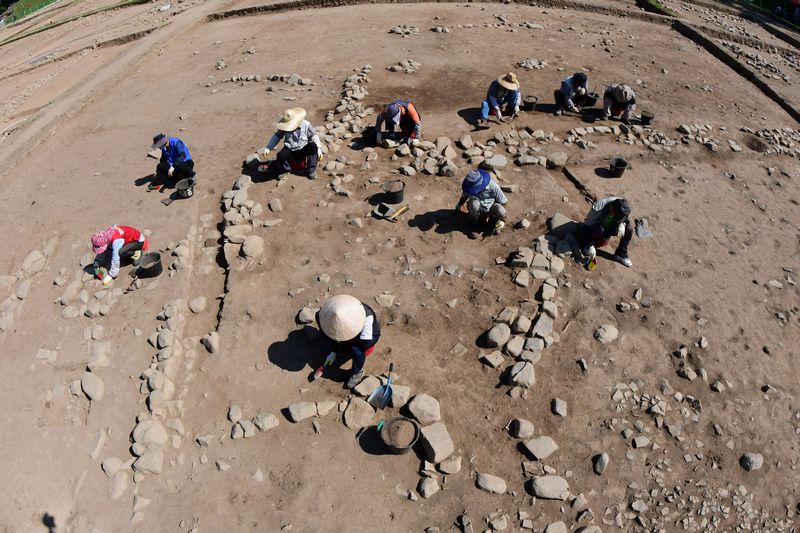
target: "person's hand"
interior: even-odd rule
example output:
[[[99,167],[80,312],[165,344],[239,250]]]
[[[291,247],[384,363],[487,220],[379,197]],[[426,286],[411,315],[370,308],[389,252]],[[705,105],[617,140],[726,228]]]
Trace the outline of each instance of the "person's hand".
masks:
[[[103,277],[102,281],[102,285],[105,287],[109,286],[113,281],[113,279],[110,275],[107,274]]]
[[[379,144],[382,142],[383,138],[381,132],[377,132],[376,135],[376,143]]]
[[[168,176],[171,177],[173,176],[174,171],[174,167],[170,166],[169,170],[168,171]]]
[[[504,119],[501,109],[498,107],[496,107],[495,110],[496,115],[498,119],[498,120],[503,121]]]
[[[271,151],[271,150],[265,147],[258,151],[257,154],[258,159],[262,162],[266,161]]]
[[[414,147],[420,146],[419,145],[420,143],[418,139],[414,138],[416,139],[412,139],[409,144]]]
[[[514,115],[518,115],[520,111],[520,107],[518,106],[514,106],[513,113]]]
[[[574,109],[576,113],[580,113],[582,110],[581,106],[575,106],[575,108]]]
[[[617,237],[621,238],[624,237],[625,232],[626,230],[626,226],[623,222],[618,225],[617,232]]]

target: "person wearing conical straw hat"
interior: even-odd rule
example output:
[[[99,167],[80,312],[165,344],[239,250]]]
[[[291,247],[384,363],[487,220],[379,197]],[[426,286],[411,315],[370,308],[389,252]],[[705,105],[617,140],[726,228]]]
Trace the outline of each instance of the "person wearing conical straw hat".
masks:
[[[352,374],[346,385],[348,389],[354,388],[363,379],[365,360],[373,351],[380,337],[380,324],[374,311],[369,306],[352,296],[343,294],[334,296],[325,301],[316,315],[317,324],[325,337],[335,344],[333,349],[326,359],[326,366],[335,360],[339,365],[352,358]]]
[[[305,175],[310,179],[315,179],[318,160],[322,155],[320,139],[315,129],[306,118],[306,110],[300,107],[285,109],[277,125],[277,129],[264,148],[258,152],[258,159],[264,163],[273,149],[283,140],[284,144],[283,148],[277,152],[275,161],[267,166],[262,165],[259,169],[274,172],[279,176],[291,171],[290,162],[303,160],[307,160]]]
[[[498,120],[505,121],[504,114],[509,117],[516,116],[519,112],[521,101],[520,85],[514,72],[510,72],[492,81],[488,90],[486,99],[482,102],[481,111],[481,117],[478,122],[478,127],[488,127],[488,121],[490,114],[495,114]]]

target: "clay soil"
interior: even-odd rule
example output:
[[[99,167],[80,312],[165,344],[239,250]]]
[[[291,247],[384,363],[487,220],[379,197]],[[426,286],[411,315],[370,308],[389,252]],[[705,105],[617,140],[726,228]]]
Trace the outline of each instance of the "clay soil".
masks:
[[[207,21],[206,16],[241,4],[214,0],[192,5],[143,38],[41,66],[3,81],[0,224],[0,311],[14,310],[0,335],[2,398],[0,531],[58,531],[300,531],[304,532],[457,530],[453,520],[466,510],[478,532],[486,528],[483,519],[499,509],[509,517],[508,531],[522,531],[519,511],[528,514],[537,531],[560,519],[572,530],[590,522],[567,503],[533,499],[521,464],[528,460],[506,428],[512,418],[526,418],[560,447],[541,464],[567,480],[573,495],[583,494],[602,531],[750,529],[785,532],[798,527],[800,405],[797,363],[800,169],[796,158],[752,151],[742,128],[797,128],[797,122],[735,72],[667,26],[573,10],[502,4],[387,4],[341,7]],[[396,97],[410,98],[421,111],[425,140],[467,134],[484,143],[509,124],[474,133],[471,124],[491,79],[514,69],[526,94],[539,95],[538,111],[522,114],[512,127],[551,132],[561,140],[539,145],[543,155],[564,150],[572,172],[594,196],[625,195],[636,218],[647,218],[655,237],[632,241],[630,270],[602,256],[592,273],[568,257],[557,296],[559,342],[547,348],[536,366],[536,384],[521,398],[512,398],[500,372],[479,361],[482,335],[505,305],[533,311],[538,284],[524,289],[512,283],[513,269],[495,263],[546,232],[546,220],[557,212],[581,220],[590,203],[560,171],[508,164],[499,181],[519,188],[509,195],[509,225],[500,235],[470,241],[453,211],[468,164],[459,156],[457,177],[403,176],[410,210],[395,224],[366,217],[382,181],[404,164],[383,148],[369,170],[359,170],[366,154],[344,143],[322,163],[344,156],[351,197],[336,196],[322,167],[315,182],[298,176],[254,183],[248,193],[277,225],[252,230],[266,241],[264,255],[238,269],[226,269],[216,230],[222,229],[221,197],[241,174],[242,159],[266,143],[283,108],[302,105],[317,126],[338,103],[344,80],[363,65],[372,65],[365,104],[376,107]],[[339,293],[350,293],[375,308],[382,326],[382,341],[366,363],[366,374],[381,375],[394,363],[392,382],[435,397],[462,464],[460,472],[438,478],[443,489],[428,499],[407,497],[417,489],[423,449],[397,457],[381,447],[374,427],[359,433],[344,426],[340,410],[292,424],[284,409],[295,401],[347,401],[347,367],[310,384],[308,377],[328,353],[311,326],[297,326],[297,311]],[[582,68],[599,91],[609,82],[633,83],[640,106],[655,113],[654,127],[675,140],[679,124],[710,124],[721,143],[716,153],[695,142],[659,153],[597,134],[588,150],[561,143],[571,128],[590,126],[578,117],[551,115],[552,93],[564,76]],[[147,230],[169,266],[180,243],[190,250],[182,265],[118,298],[104,317],[63,318],[62,282],[80,278],[92,231],[119,223]],[[164,304],[181,301],[184,350],[196,355],[179,369],[171,418],[180,418],[182,432],[171,427],[161,474],[127,475],[127,484],[115,500],[101,463],[110,457],[131,460],[131,431],[148,410],[140,379],[157,352],[148,342]],[[199,177],[194,198],[163,206],[164,193],[145,191],[156,161],[145,157],[153,134],[161,131],[182,137],[194,156]],[[95,37],[64,27],[0,49],[0,69],[9,74],[51,49],[75,50]],[[92,344],[85,328],[101,324],[110,347],[109,365],[95,370],[106,388],[99,402],[69,391],[85,370]],[[666,423],[683,426],[678,439],[642,410],[611,399],[618,383],[670,400]],[[102,37],[163,22],[140,13],[158,6],[152,4],[108,13],[83,29]],[[232,440],[228,408],[239,405],[246,421],[267,412],[280,419],[277,428]],[[477,473],[491,473],[507,481],[506,494],[490,494],[475,487]],[[690,365],[708,373],[690,382],[677,375],[680,345],[688,346]],[[604,170],[613,155],[624,155],[631,165],[621,179],[608,179]],[[46,265],[33,276],[22,272],[23,261],[35,249],[46,253]],[[764,468],[745,473],[738,460],[747,451],[763,454]],[[310,87],[267,81],[268,75],[295,73],[313,81]],[[619,339],[604,346],[592,334],[605,323],[618,327]],[[393,73],[385,68],[409,57],[423,64],[415,74]],[[649,438],[652,446],[637,450],[620,433],[625,427]],[[701,401],[701,411],[662,392],[665,379],[675,391]],[[209,355],[198,340],[213,330],[219,332],[220,350]],[[620,313],[617,304],[634,302],[637,288],[653,305]],[[608,452],[611,462],[601,477],[592,471],[592,456]],[[524,71],[514,65],[529,56],[549,63],[543,70]],[[421,33],[405,38],[387,32],[399,23],[416,25]],[[566,419],[551,414],[552,398],[568,402]],[[233,74],[259,74],[261,82],[225,82]],[[207,309],[191,314],[185,303],[204,295]],[[94,281],[85,282],[88,299],[107,298]],[[371,422],[407,414],[404,409],[388,408]],[[38,349],[58,351],[54,363],[36,359]],[[396,297],[389,308],[374,299],[386,291]],[[745,147],[741,154],[729,151],[728,138]],[[128,268],[112,287],[128,287]],[[449,34],[428,31],[435,24],[452,28]],[[17,297],[24,280],[31,280],[28,293]],[[641,498],[648,510],[630,510]],[[513,229],[523,217],[531,228]]]

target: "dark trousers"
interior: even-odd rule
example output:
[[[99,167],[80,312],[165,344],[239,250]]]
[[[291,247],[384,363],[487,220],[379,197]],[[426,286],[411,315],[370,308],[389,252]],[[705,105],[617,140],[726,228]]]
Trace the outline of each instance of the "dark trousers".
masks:
[[[143,249],[144,241],[141,242],[135,241],[123,245],[119,250],[120,262],[121,263],[129,261],[135,252]],[[109,270],[111,266],[112,252],[110,243],[106,250],[97,256],[94,262],[96,266],[102,266]]]
[[[335,364],[337,368],[342,366],[348,359],[352,359],[352,372],[357,373],[363,370],[367,356],[371,354],[380,337],[368,342],[360,341],[358,349],[353,349],[350,342],[337,343],[335,350],[337,354],[337,359]]]
[[[405,115],[401,119],[399,126],[403,140],[416,138],[416,123]],[[386,122],[387,132],[394,133],[396,125],[393,120],[389,120]]]
[[[581,244],[584,248],[589,245],[593,245],[598,248],[606,246],[612,237],[615,236],[618,225],[613,223],[611,227],[606,229],[600,224],[589,226],[582,223],[580,234]],[[616,257],[628,258],[628,247],[632,239],[634,232],[634,224],[629,220],[625,225],[625,232],[619,243],[615,252]]]
[[[310,142],[299,150],[293,151],[289,149],[284,145],[282,149],[276,154],[276,159],[273,164],[275,172],[279,174],[283,174],[291,171],[290,161],[296,161],[308,158],[308,165],[306,169],[307,175],[312,175],[316,170],[318,159],[318,148],[316,143]]]
[[[169,181],[173,184],[183,179],[194,178],[195,174],[194,169],[193,171],[194,164],[193,160],[188,160],[174,165],[173,177],[169,178],[168,173],[170,166],[168,162],[162,161],[157,165],[153,185],[159,185],[167,183]]]
[[[567,101],[565,95],[559,89],[554,91],[554,97],[557,107],[563,110],[567,110]],[[585,101],[585,96],[580,95],[576,95],[572,100],[575,106],[580,106],[584,105]]]

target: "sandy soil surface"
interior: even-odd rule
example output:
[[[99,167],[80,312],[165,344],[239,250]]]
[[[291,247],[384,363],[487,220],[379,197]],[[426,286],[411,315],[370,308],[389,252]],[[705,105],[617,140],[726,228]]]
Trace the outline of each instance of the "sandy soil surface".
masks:
[[[2,94],[5,100],[52,75],[18,107],[5,107],[4,126],[25,119],[0,145],[4,192],[0,266],[3,394],[0,475],[12,489],[0,505],[0,530],[111,531],[459,531],[455,520],[465,512],[476,530],[539,531],[561,520],[568,530],[792,530],[798,526],[800,405],[796,375],[798,234],[797,158],[754,150],[762,145],[741,128],[796,128],[796,122],[736,73],[665,26],[567,10],[493,4],[356,6],[205,22],[205,15],[240,5],[213,1],[195,5],[143,39],[32,70]],[[549,140],[525,140],[543,156],[566,152],[568,169],[592,196],[625,195],[656,236],[632,241],[630,270],[604,256],[592,273],[567,255],[555,273],[557,315],[530,388],[509,386],[504,376],[515,358],[506,354],[496,370],[481,362],[487,332],[505,306],[533,319],[539,314],[541,279],[522,287],[512,281],[521,269],[502,264],[518,247],[532,247],[556,212],[580,221],[589,207],[586,197],[559,169],[513,165],[515,143],[502,141],[490,150],[509,159],[496,178],[509,189],[509,226],[498,235],[469,241],[461,218],[453,213],[463,175],[472,168],[455,142],[464,133],[481,144],[510,131],[553,133]],[[419,174],[404,177],[410,211],[395,225],[366,216],[383,180],[414,160],[379,147],[374,161],[350,139],[329,137],[317,181],[295,176],[248,185],[248,234],[263,238],[263,253],[242,258],[222,218],[244,158],[266,142],[283,107],[302,105],[315,125],[329,124],[346,80],[370,64],[364,106],[375,108],[396,97],[412,98],[422,114],[424,139],[450,138],[458,171],[454,177]],[[382,339],[365,370],[378,377],[394,362],[397,391],[431,395],[455,447],[447,461],[428,465],[423,445],[404,455],[387,454],[373,426],[410,408],[398,406],[349,422],[360,401],[342,386],[347,372],[334,372],[312,384],[307,380],[326,352],[313,325],[298,325],[297,313],[341,292],[355,295],[378,311]],[[593,88],[617,81],[633,84],[640,106],[656,115],[651,133],[675,142],[651,148],[623,142],[615,135],[574,130],[599,124],[551,114],[552,92],[564,75],[585,68]],[[141,228],[164,257],[165,273],[127,294],[129,268],[107,291],[81,272],[90,233],[115,222]],[[194,198],[161,205],[167,193],[145,192],[155,161],[145,157],[151,136],[161,130],[185,139],[196,161],[199,181]],[[515,69],[525,93],[540,96],[540,107],[509,124],[474,133],[471,121],[492,77]],[[568,491],[553,501],[533,496],[549,475],[563,479]],[[716,152],[676,131],[681,125],[708,125]],[[551,437],[559,449],[536,460],[522,443]],[[632,165],[619,180],[604,172],[613,155],[623,155]],[[534,424],[532,436],[512,437],[508,423],[518,417]],[[313,401],[313,416],[292,423],[288,407]],[[404,58],[422,63],[413,75],[386,70]],[[594,339],[597,328],[614,325],[619,336],[607,345]],[[760,469],[743,470],[739,458],[752,451],[764,459]],[[269,81],[270,75],[297,73],[311,85]],[[529,57],[548,62],[543,69],[526,71],[514,65]],[[402,21],[421,32],[405,38],[387,31]],[[594,457],[605,452],[610,462],[600,476],[593,471]],[[88,366],[105,391],[92,401]],[[566,417],[554,414],[553,399],[565,401]],[[111,26],[128,17],[124,9],[109,16]],[[2,60],[19,65],[21,49]],[[212,354],[200,340],[218,338]],[[49,38],[69,39],[67,28]],[[227,81],[253,75],[261,81]]]

